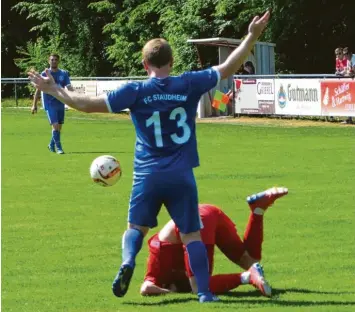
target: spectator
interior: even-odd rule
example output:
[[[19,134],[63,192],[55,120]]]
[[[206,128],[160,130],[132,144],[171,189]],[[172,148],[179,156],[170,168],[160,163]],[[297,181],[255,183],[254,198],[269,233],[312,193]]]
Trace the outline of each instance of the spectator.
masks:
[[[344,57],[343,50],[343,49],[339,47],[335,50],[336,60],[336,70],[335,74],[343,76],[346,72],[347,63],[347,59]]]
[[[236,75],[251,75],[255,74],[255,68],[252,62],[250,61],[246,61],[244,65],[241,65],[241,66],[236,73]]]
[[[354,76],[355,70],[354,72],[355,67],[355,63],[352,62],[352,54],[347,46],[343,50],[344,60],[346,60],[346,66],[344,75],[347,76]],[[345,121],[341,122],[344,124],[353,124],[353,122],[352,117],[348,117]]]
[[[345,47],[343,50],[344,58],[347,61],[346,72],[345,74],[348,76],[354,76],[355,72],[355,54],[353,55],[350,51],[348,47]]]
[[[244,65],[242,64],[236,73],[236,75],[248,75],[249,73],[250,72],[246,71]]]
[[[244,71],[248,72],[246,73],[250,75],[256,74],[255,73],[255,68],[252,62],[251,61],[247,61],[244,65]]]

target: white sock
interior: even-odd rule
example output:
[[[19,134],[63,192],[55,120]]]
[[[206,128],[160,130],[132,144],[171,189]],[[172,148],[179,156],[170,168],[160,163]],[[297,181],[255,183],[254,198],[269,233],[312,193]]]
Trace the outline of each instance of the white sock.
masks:
[[[254,214],[259,215],[264,215],[265,210],[264,210],[260,208],[255,208],[253,211]]]
[[[244,284],[249,284],[250,280],[250,272],[244,272],[242,273],[241,274],[241,283]]]

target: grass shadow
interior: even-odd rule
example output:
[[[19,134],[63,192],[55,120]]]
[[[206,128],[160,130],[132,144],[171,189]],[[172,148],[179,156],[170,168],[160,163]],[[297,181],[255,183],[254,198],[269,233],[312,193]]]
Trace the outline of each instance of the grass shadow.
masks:
[[[277,299],[263,300],[252,300],[248,301],[241,299],[236,300],[234,299],[229,299],[225,301],[220,301],[221,304],[229,304],[227,305],[234,304],[255,304],[276,306],[295,307],[300,307],[305,306],[303,307],[320,306],[355,306],[355,301],[345,301],[323,300],[318,301],[310,300],[281,300]]]
[[[229,304],[233,303],[240,304],[246,303],[251,304],[272,305],[296,307],[306,306],[355,306],[355,301],[346,301],[324,300],[281,300],[280,295],[289,293],[312,294],[327,295],[355,294],[355,292],[347,291],[323,291],[307,289],[299,288],[277,289],[273,288],[273,297],[268,300],[266,299],[248,300],[247,302],[244,298],[249,297],[256,298],[261,296],[259,291],[243,292],[230,292],[222,296],[229,298],[225,301],[221,300],[221,304]]]
[[[284,289],[273,289],[273,294],[278,295],[289,293],[295,293],[312,294],[316,294],[333,295],[350,294],[354,294],[355,296],[355,290],[354,292],[348,291],[323,291],[315,290],[300,288],[288,288]]]
[[[169,298],[171,299],[166,298],[166,299],[159,300],[158,302],[150,302],[152,301],[146,302],[122,302],[123,305],[144,306],[161,306],[171,304],[175,304],[191,302],[197,302],[197,299],[195,298]]]
[[[260,291],[257,290],[248,292],[230,292],[222,295],[221,301],[213,303],[217,305],[233,304],[264,305],[292,307],[328,306],[355,306],[355,301],[316,300],[284,300],[280,299],[280,295],[290,293],[311,294],[330,295],[351,294],[355,294],[355,292],[345,291],[335,292],[337,291],[323,291],[299,288],[290,288],[286,289],[273,289],[273,297],[269,299],[261,298]],[[159,301],[154,302],[150,301],[136,302],[126,301],[128,302],[122,302],[123,305],[142,306],[162,306],[171,304],[175,304],[191,302],[197,302],[196,297],[176,298],[158,297]],[[246,300],[246,298],[254,298],[251,300]]]
[[[291,293],[309,294],[332,295],[354,294],[355,296],[355,292],[347,291],[323,291],[315,290],[300,288],[291,288],[281,289],[273,288],[272,291],[272,295],[273,299],[275,299],[284,294]],[[230,297],[260,297],[260,291],[256,290],[248,292],[229,292],[225,294],[223,294],[223,296]]]

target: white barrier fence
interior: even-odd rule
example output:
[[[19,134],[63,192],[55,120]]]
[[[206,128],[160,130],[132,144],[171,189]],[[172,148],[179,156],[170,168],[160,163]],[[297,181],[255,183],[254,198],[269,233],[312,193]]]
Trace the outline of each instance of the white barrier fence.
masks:
[[[92,95],[94,96],[103,94],[116,89],[129,82],[129,80],[106,81],[94,81],[76,80],[72,80],[71,83],[76,92],[82,93],[88,95]]]
[[[96,96],[116,89],[122,85],[132,81],[137,81],[146,79],[148,77],[142,76],[133,76],[131,77],[71,77],[71,83],[75,90],[80,93]],[[25,85],[29,83],[29,78],[1,78],[1,84],[14,84],[14,95],[16,103],[16,106],[18,106],[18,89],[18,85]]]
[[[327,78],[297,78],[288,74],[286,79],[281,75],[277,77],[273,76],[256,76],[256,79],[250,76],[248,78],[240,77],[235,77],[233,81],[234,95],[232,113],[237,114],[289,115],[302,116],[351,116],[355,117],[355,83],[354,79],[348,78],[335,78],[334,74]],[[121,78],[115,77],[79,78],[70,79],[74,88],[78,92],[90,95],[99,95],[115,89],[131,81],[144,79],[147,77],[131,77]],[[199,118],[203,118],[212,114],[211,102],[215,89],[201,96],[197,114]],[[28,79],[24,78],[1,78],[2,83],[15,83],[15,97],[17,100],[16,93],[16,87],[17,83],[23,84],[28,83]]]
[[[354,79],[343,78],[335,79],[316,79],[312,78],[298,79],[237,79],[234,79],[235,94],[234,101],[234,110],[235,114],[257,114],[280,115],[313,116],[355,116],[355,83]]]

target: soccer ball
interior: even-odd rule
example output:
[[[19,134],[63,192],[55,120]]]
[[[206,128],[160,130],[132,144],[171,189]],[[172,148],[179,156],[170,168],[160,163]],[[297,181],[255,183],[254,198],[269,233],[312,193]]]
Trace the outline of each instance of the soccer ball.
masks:
[[[94,182],[103,186],[111,186],[117,183],[120,178],[122,173],[120,164],[118,160],[114,157],[109,155],[104,155],[96,158],[92,163],[90,167],[90,175]]]

